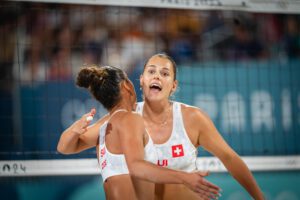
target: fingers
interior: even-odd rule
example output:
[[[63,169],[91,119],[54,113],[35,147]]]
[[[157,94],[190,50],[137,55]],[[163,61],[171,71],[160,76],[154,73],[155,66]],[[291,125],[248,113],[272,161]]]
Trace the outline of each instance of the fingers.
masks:
[[[221,190],[218,186],[208,181],[204,178],[202,177],[207,176],[209,175],[209,171],[199,171],[197,172],[196,173],[201,176],[201,183],[209,188],[213,189],[214,190],[219,190],[217,191]]]
[[[196,190],[202,198],[214,199],[218,199],[221,196],[220,191],[221,193],[221,189],[217,186],[211,183],[205,179],[200,174],[202,173],[196,173],[198,174],[200,179],[199,180],[197,188],[197,190]],[[202,174],[204,174],[203,172]]]
[[[96,109],[94,108],[92,108],[90,112],[90,115],[93,116],[96,114]]]
[[[195,192],[203,199],[209,199],[209,200],[213,199],[217,199],[222,196],[221,193],[216,193],[208,192],[207,190],[199,189]]]
[[[208,172],[204,171],[200,172],[195,172],[188,174],[190,176],[185,176],[189,178],[185,180],[187,180],[185,183],[189,188],[195,192],[203,199],[218,199],[221,195],[220,196],[221,189],[217,186],[204,179],[203,176],[208,174]]]
[[[197,191],[202,191],[203,193],[208,194],[211,196],[219,196],[221,190],[220,189],[216,189],[205,185],[201,184],[198,189],[200,189]]]
[[[89,125],[89,122],[91,122],[92,121],[94,116],[96,112],[96,109],[94,108],[92,109],[90,109],[92,110],[88,113],[84,115],[83,115],[82,119],[84,119],[81,121],[85,121],[88,122],[88,123],[85,124]]]
[[[76,124],[76,126],[75,126],[73,131],[77,133],[78,134],[82,134],[86,132],[87,130],[87,128],[90,124],[93,119],[94,116],[96,112],[96,109],[94,108],[88,113],[84,114],[81,118]]]
[[[203,190],[199,190],[195,192],[198,194],[199,197],[200,195],[201,199],[209,200],[213,199],[213,200],[217,199],[222,195],[220,194],[214,194]]]
[[[93,118],[92,116],[88,116],[87,118],[86,116],[86,121],[90,122],[91,120],[92,122]]]
[[[88,122],[92,121],[94,116],[96,112],[96,109],[94,108],[92,109],[90,109],[92,110],[88,113],[84,115],[84,116],[87,122],[88,120]]]
[[[221,188],[214,184],[210,182],[203,178],[202,180],[202,184],[205,186],[206,186],[212,191],[220,191],[221,189]]]

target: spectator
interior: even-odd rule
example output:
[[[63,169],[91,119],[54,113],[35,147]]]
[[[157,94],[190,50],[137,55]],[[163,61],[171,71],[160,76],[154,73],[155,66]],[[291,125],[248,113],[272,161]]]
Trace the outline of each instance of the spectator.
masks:
[[[300,55],[300,42],[299,23],[299,19],[297,22],[297,18],[294,16],[288,16],[286,20],[286,30],[285,35],[283,39],[284,44],[283,44],[288,58],[292,58],[299,57]]]
[[[239,17],[234,19],[233,31],[234,37],[232,42],[230,43],[231,45],[228,50],[229,56],[230,59],[239,60],[262,59],[267,57],[267,55],[266,51],[264,48],[262,44],[257,38],[254,31],[255,29],[255,25],[252,20],[245,18],[247,17]]]

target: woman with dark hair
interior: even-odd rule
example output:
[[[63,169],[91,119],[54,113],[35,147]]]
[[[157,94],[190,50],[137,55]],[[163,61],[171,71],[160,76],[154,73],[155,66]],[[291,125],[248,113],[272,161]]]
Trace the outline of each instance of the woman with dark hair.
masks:
[[[157,156],[152,140],[145,129],[143,119],[139,114],[132,112],[134,106],[136,102],[136,94],[133,85],[124,72],[117,68],[108,66],[100,67],[93,66],[81,68],[77,78],[77,85],[88,89],[97,101],[98,101],[107,109],[109,113],[90,127],[90,121],[96,111],[93,109],[63,132],[57,148],[60,153],[67,154],[77,153],[89,148],[96,146],[98,159],[104,184],[104,188],[107,199],[154,199],[154,183],[164,183],[183,184],[203,199],[214,199],[218,197],[219,192],[219,188],[205,180],[203,176],[207,175],[206,173],[196,172],[187,173],[168,169],[156,166]]]
[[[174,101],[170,101],[170,96],[176,91],[178,83],[176,79],[176,64],[170,57],[164,54],[156,54],[149,59],[144,66],[144,70],[140,78],[140,85],[143,91],[144,101],[137,104],[136,111],[142,115],[144,119],[146,129],[153,140],[158,156],[157,164],[167,168],[189,172],[197,170],[196,162],[197,156],[197,148],[201,146],[212,154],[219,158],[230,173],[249,193],[254,199],[263,199],[263,195],[252,174],[246,165],[235,151],[226,143],[208,116],[198,108]],[[162,185],[156,184],[156,195],[159,199],[163,199],[167,200],[172,199],[199,199],[199,197],[190,191],[183,185],[168,184]]]

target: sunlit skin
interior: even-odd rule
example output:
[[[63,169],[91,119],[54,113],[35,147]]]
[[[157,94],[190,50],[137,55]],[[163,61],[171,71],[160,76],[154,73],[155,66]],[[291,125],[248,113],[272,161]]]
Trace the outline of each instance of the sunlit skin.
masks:
[[[175,92],[177,87],[177,80],[174,80],[174,71],[172,65],[172,63],[165,59],[162,59],[158,57],[153,57],[155,58],[150,59],[146,67],[142,76],[141,77],[141,85],[143,88],[144,95],[148,98],[145,99],[150,101],[148,102],[155,103],[161,103],[168,104],[168,99],[172,92]],[[161,87],[161,91],[156,89],[150,89],[151,84],[157,84]]]
[[[172,93],[176,91],[177,87],[177,80],[174,80],[174,72],[172,64],[169,60],[158,57],[152,57],[148,62],[145,68],[143,73],[140,78],[140,83],[143,90],[144,99],[145,103],[144,110],[143,115],[144,113],[145,124],[147,128],[150,132],[152,138],[156,144],[160,144],[165,142],[169,137],[172,130],[172,126],[166,126],[162,127],[155,124],[155,122],[161,122],[167,119],[166,124],[172,124],[173,118],[171,117],[172,111],[172,106],[170,103],[169,98]],[[157,89],[151,89],[151,84],[158,84],[161,88],[161,92]],[[169,115],[166,119],[165,113],[169,111]],[[159,133],[161,134],[154,134]]]
[[[104,184],[106,199],[111,200],[125,199],[132,200],[137,199],[150,200],[154,199],[154,183],[170,183],[183,184],[197,195],[205,199],[216,199],[220,188],[206,181],[203,177],[207,176],[207,172],[203,172],[185,173],[160,167],[144,160],[144,148],[149,140],[148,134],[146,133],[143,118],[138,114],[132,111],[136,101],[136,96],[133,85],[128,79],[120,82],[121,99],[114,107],[109,110],[109,114],[100,119],[92,125],[86,120],[88,116],[94,116],[96,112],[95,108],[75,122],[66,130],[62,134],[58,144],[57,149],[60,153],[67,154],[77,153],[93,147],[97,147],[97,155],[99,152],[99,145],[98,140],[100,126],[117,110],[124,109],[128,112],[120,112],[114,115],[109,121],[108,127],[106,130],[105,143],[107,148],[111,153],[118,154],[124,154],[129,172],[129,174],[113,176],[108,178]]]
[[[146,128],[148,131],[155,144],[162,144],[168,141],[172,133],[173,121],[172,103],[169,99],[171,94],[176,91],[178,84],[174,77],[175,72],[172,63],[169,59],[155,55],[149,59],[145,66],[143,74],[140,77],[140,84],[143,90],[143,95],[145,103],[143,110],[143,116]],[[241,159],[228,145],[219,133],[210,119],[205,113],[198,108],[186,105],[182,105],[182,114],[185,128],[189,138],[192,143],[196,148],[201,146],[208,151],[220,159],[224,165],[234,178],[248,191],[250,195],[256,199],[263,199],[263,195],[255,181],[251,173],[245,164]],[[170,184],[161,185],[156,184],[156,198],[159,199],[169,200],[174,199],[202,199],[191,191],[187,190],[186,186]],[[165,120],[166,122],[164,126],[161,125]]]
[[[127,80],[121,84],[121,93],[122,97],[120,102],[110,110],[108,115],[105,116],[92,125],[91,122],[85,119],[89,116],[94,116],[97,110],[93,109],[76,122],[63,133],[58,145],[58,151],[65,154],[70,154],[77,153],[92,147],[96,147],[98,160],[99,158],[99,144],[97,143],[99,134],[99,130],[101,126],[109,117],[114,112],[119,109],[124,109],[131,111],[136,101],[136,94],[131,81]],[[125,199],[126,200],[137,200],[142,198],[146,200],[153,200],[154,188],[153,183],[132,177],[129,175],[120,175],[108,178],[106,182],[103,185],[105,191],[106,199],[111,200]],[[106,145],[110,152],[116,154],[124,154],[124,149],[121,147],[129,141],[124,136],[123,140],[120,140],[121,135],[114,133],[119,129],[128,130],[129,127],[138,127],[135,123],[140,124],[136,121],[131,120],[121,123],[118,122],[128,113],[124,112],[119,114],[112,118],[111,120],[106,138]],[[143,153],[144,144],[148,143],[148,138],[143,136],[141,140],[134,144],[134,152],[127,148],[125,151],[130,151],[131,159],[136,156],[142,160],[144,156]],[[138,130],[143,134],[143,131]],[[132,132],[136,132],[133,129]],[[70,140],[74,140],[71,143]],[[125,145],[130,147],[131,145]],[[126,123],[126,125],[122,124]]]

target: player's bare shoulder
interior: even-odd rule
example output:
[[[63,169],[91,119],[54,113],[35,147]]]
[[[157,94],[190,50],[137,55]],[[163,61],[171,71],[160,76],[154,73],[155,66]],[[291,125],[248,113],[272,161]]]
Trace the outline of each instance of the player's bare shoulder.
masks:
[[[95,122],[95,125],[100,125],[100,126],[106,121],[109,119],[109,114],[105,114],[105,115]]]
[[[127,125],[137,123],[143,123],[143,119],[141,115],[134,111],[130,111],[126,112],[121,113],[123,114],[120,113],[118,121],[124,125]]]
[[[141,115],[135,112],[129,111],[128,112],[120,113],[119,119],[116,119],[117,123],[117,128],[118,132],[123,134],[127,134],[128,131],[126,130],[130,130],[131,135],[140,135],[144,134],[144,130],[145,128],[143,119]]]
[[[209,116],[201,109],[197,107],[191,106],[184,104],[182,106],[182,111],[185,125],[188,130],[190,130],[190,133],[195,133],[195,131],[197,136],[198,134],[198,137],[204,133],[205,134],[210,133],[210,130],[214,127],[212,121],[211,121]]]
[[[128,113],[130,117],[130,121],[131,120],[135,122],[139,122],[143,123],[143,119],[141,115],[138,113],[134,111],[132,111]]]
[[[93,123],[88,127],[89,131],[91,131],[96,130],[94,131],[98,132],[98,130],[104,123],[105,122],[109,119],[109,114],[107,114],[105,115],[99,119],[94,123]]]
[[[181,103],[181,109],[184,116],[184,118],[188,118],[190,120],[196,119],[196,120],[202,117],[206,117],[207,115],[202,109],[197,107],[186,104]]]

